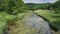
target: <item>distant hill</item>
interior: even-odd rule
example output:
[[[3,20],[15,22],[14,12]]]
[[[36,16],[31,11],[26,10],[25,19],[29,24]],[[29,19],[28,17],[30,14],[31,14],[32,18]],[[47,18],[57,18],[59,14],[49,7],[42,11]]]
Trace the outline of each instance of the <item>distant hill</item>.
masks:
[[[31,3],[27,3],[25,4],[28,10],[33,10],[42,9],[46,9],[49,4],[50,4],[52,3],[47,3],[43,4],[45,3],[39,4]]]

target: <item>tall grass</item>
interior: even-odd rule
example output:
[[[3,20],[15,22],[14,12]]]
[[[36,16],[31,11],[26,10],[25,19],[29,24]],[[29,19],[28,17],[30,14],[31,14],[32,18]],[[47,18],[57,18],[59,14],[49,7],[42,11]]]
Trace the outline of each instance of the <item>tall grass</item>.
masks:
[[[23,17],[29,14],[30,13],[19,13],[16,15],[9,15],[8,13],[4,12],[0,12],[0,34],[4,33],[3,32],[4,26],[5,28],[7,24],[15,24],[16,21],[23,19]]]
[[[8,15],[8,14],[4,12],[0,12],[0,34],[4,33],[3,32],[3,30],[6,24],[6,20],[5,16]]]

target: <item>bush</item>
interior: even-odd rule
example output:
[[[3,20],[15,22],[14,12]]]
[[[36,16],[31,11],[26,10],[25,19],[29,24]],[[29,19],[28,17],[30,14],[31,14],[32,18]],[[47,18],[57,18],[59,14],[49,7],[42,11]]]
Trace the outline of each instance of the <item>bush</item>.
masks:
[[[7,13],[12,14],[14,15],[19,13],[26,12],[26,8],[23,6],[25,6],[22,0],[2,0],[4,1],[1,0],[0,2],[1,6],[0,7],[0,11],[7,11]]]
[[[55,9],[55,13],[60,13],[60,7],[56,8]]]

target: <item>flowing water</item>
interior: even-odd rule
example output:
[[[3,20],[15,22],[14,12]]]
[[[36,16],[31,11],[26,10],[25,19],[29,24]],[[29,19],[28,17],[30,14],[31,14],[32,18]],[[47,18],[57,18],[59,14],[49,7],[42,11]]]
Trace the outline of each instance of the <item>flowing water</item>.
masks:
[[[27,18],[24,22],[29,28],[34,28],[38,29],[38,31],[32,34],[37,34],[35,33],[40,34],[52,34],[51,30],[47,21],[46,21],[42,18],[34,14],[33,14],[28,17]]]
[[[10,29],[9,34],[52,34],[51,30],[47,21],[46,21],[42,18],[36,15],[36,14],[32,14],[30,15],[25,17],[23,22],[21,24],[20,22],[16,24],[18,25],[14,26],[11,26]]]

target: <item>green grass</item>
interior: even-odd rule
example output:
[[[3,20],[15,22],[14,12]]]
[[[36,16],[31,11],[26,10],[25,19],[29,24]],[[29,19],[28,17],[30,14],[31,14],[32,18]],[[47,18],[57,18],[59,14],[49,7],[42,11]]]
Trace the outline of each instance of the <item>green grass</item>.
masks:
[[[8,22],[10,23],[11,22],[15,22],[15,21],[23,19],[24,16],[30,14],[28,13],[20,13],[16,15],[9,15],[8,13],[4,12],[0,12],[0,34],[4,33],[3,32],[4,27],[6,26]]]
[[[38,15],[39,15],[45,18],[49,21],[50,21],[51,25],[55,27],[60,30],[60,14],[55,14],[54,11],[44,10],[37,10]]]
[[[0,34],[2,33],[4,28],[6,24],[6,21],[4,19],[0,18]]]
[[[6,20],[5,16],[9,15],[8,14],[4,12],[0,12],[0,34],[2,34],[4,28],[6,24]]]

